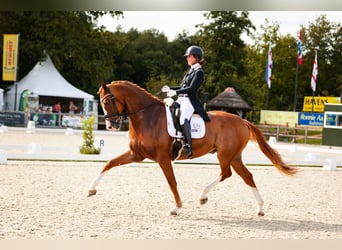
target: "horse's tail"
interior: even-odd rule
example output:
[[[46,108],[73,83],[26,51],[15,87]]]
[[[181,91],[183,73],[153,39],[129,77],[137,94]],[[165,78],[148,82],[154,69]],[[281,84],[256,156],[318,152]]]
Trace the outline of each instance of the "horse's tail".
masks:
[[[287,175],[291,176],[297,173],[298,169],[297,168],[288,166],[283,160],[278,152],[271,147],[268,143],[263,134],[261,130],[251,123],[245,120],[248,127],[250,131],[250,138],[258,143],[259,147],[261,150],[270,160],[279,171]]]

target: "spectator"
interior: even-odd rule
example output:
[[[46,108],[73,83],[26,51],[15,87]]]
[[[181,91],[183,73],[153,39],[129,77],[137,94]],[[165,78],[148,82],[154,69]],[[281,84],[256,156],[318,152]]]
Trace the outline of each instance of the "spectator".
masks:
[[[58,113],[62,112],[61,111],[61,105],[59,101],[55,101],[57,102],[53,105],[53,112]]]
[[[70,114],[74,114],[77,109],[77,106],[72,102],[74,101],[70,101],[69,106],[69,112]]]

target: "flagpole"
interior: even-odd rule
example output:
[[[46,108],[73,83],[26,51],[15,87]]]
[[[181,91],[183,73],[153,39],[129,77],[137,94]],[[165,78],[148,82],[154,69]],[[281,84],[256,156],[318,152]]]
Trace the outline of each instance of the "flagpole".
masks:
[[[312,93],[312,114],[314,111],[314,90]]]
[[[18,34],[18,47],[16,62],[17,62],[16,73],[14,85],[15,85],[15,96],[14,109],[16,112],[17,104],[17,98],[18,86],[17,82],[19,69],[18,70],[19,66],[19,61],[18,63],[19,57],[19,52],[20,32]]]
[[[311,86],[312,90],[312,114],[314,111],[314,97],[315,89],[314,91],[313,86]],[[316,59],[314,62],[314,66],[315,68],[315,63]],[[312,80],[312,75],[311,77],[311,82]]]
[[[266,85],[267,90],[266,103],[266,110],[268,110],[269,96],[270,88]]]

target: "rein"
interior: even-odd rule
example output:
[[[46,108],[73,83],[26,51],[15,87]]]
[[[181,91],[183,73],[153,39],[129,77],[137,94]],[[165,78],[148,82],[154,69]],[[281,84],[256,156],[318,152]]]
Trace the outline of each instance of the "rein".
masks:
[[[137,111],[126,113],[118,113],[108,114],[103,117],[106,119],[117,116],[122,116],[126,115],[127,116],[131,116],[141,112],[147,109],[156,104],[158,103],[156,102],[154,102],[142,108],[137,110]],[[111,96],[111,100],[113,105],[115,105],[115,101],[117,101],[123,106],[125,106],[125,104],[114,96],[111,92],[107,94],[102,98],[101,98],[100,102],[102,103],[104,99],[105,99],[109,96]]]

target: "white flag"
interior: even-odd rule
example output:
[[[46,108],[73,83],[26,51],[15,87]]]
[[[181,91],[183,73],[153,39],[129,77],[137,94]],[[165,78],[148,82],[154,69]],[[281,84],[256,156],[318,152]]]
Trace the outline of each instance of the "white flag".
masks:
[[[315,58],[313,68],[311,79],[311,87],[314,92],[316,91],[317,76],[318,74],[318,66],[317,57],[317,53],[316,51]]]

